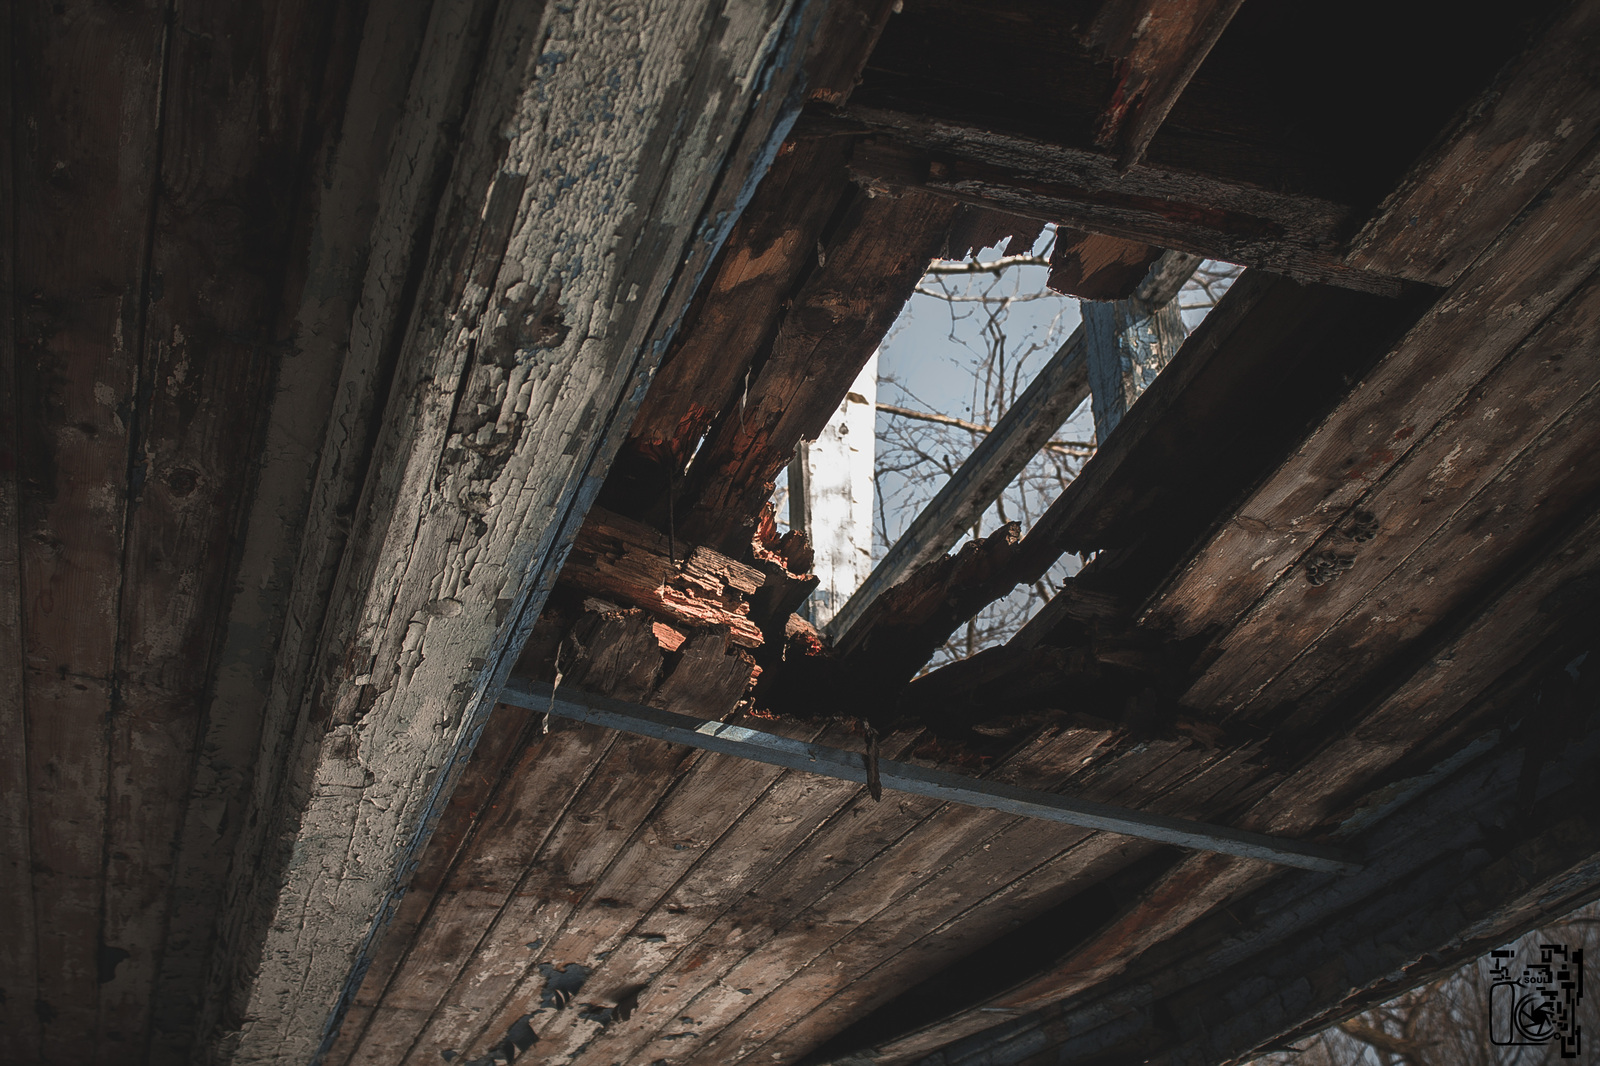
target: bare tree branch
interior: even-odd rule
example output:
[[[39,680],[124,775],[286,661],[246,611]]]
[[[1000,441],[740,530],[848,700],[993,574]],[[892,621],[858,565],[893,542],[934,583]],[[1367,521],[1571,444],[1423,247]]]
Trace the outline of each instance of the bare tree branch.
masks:
[[[891,404],[877,403],[875,408],[890,415],[956,427],[977,433],[987,434],[993,431],[993,427],[942,414],[915,410]],[[1049,441],[1042,447],[1065,454],[1080,457],[1087,457],[1093,454],[1096,446],[1093,442],[1077,441]]]
[[[1017,266],[1049,266],[1048,256],[1028,254],[1004,256],[991,262],[951,262],[943,261],[933,263],[926,272],[930,275],[967,275],[989,273],[997,275],[1009,268]]]

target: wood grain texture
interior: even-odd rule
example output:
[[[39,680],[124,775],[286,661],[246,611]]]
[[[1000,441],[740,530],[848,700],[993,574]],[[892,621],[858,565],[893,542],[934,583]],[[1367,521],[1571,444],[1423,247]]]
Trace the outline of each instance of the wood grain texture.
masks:
[[[679,474],[714,419],[733,403],[744,405],[750,367],[782,319],[782,303],[813,269],[824,234],[851,191],[843,165],[850,145],[843,139],[815,139],[786,142],[741,216],[688,315],[682,332],[663,362],[636,417],[619,460],[619,474],[625,474],[635,455],[666,467],[653,475],[662,480]]]
[[[851,927],[771,995],[745,1013],[711,1045],[736,1061],[800,1058],[828,1037],[896,994],[918,995],[911,987],[996,938],[1042,916],[1048,910],[1158,849],[1111,834],[1083,834],[1075,839],[1050,836],[1018,821],[999,829],[857,926]],[[1117,774],[1104,776],[1094,790],[1142,810],[1194,811],[1217,801],[1216,790],[1231,793],[1237,783],[1211,771],[1220,754],[1160,744],[1120,761]],[[1078,760],[1055,750],[1049,757],[1066,770],[1080,770]],[[972,987],[968,998],[988,1003],[993,988]],[[926,829],[938,837],[948,833],[948,826],[931,822]],[[1015,768],[1034,771],[1019,759]]]
[[[1600,297],[1593,279],[1496,367],[1355,504],[1354,514],[1309,547],[1305,564],[1285,572],[1273,589],[1216,646],[1216,656],[1185,697],[1193,706],[1214,706],[1257,717],[1294,702],[1297,716],[1311,711],[1303,702],[1312,687],[1344,688],[1382,657],[1397,653],[1506,560],[1514,558],[1575,500],[1581,500],[1596,483],[1583,458],[1596,444],[1591,430],[1600,366],[1589,341],[1600,317]],[[1433,545],[1429,540],[1446,524],[1478,531],[1478,537]],[[1314,567],[1331,558],[1348,567],[1324,584],[1312,584]],[[1514,529],[1494,516],[1514,516]]]
[[[796,66],[782,58],[802,42],[817,11],[746,8],[722,22],[707,9],[632,12],[619,23],[594,7],[501,6],[484,49],[468,64],[478,80],[434,225],[434,241],[388,392],[384,419],[343,555],[302,705],[277,696],[266,734],[290,774],[260,783],[251,802],[261,816],[236,868],[210,1011],[227,1021],[218,1052],[244,1062],[312,1054],[330,1032],[328,1015],[394,892],[478,736],[496,672],[509,668],[515,633],[531,624],[581,514],[616,448],[644,383],[742,195],[750,167],[762,162]],[[590,114],[591,80],[620,64],[631,70],[611,111]]]
[[[1100,8],[1088,33],[1089,43],[1115,62],[1115,82],[1095,133],[1096,144],[1115,153],[1119,167],[1126,169],[1138,164],[1166,117],[1239,8],[1243,0],[1188,0],[1178,3],[1154,3],[1149,0],[1113,0]]]
[[[329,1066],[345,1066],[364,1041],[386,991],[399,969],[407,964],[422,925],[430,920],[446,881],[473,838],[473,828],[501,799],[501,789],[524,752],[536,741],[533,732],[539,729],[536,713],[519,708],[497,705],[462,777],[384,940],[373,958],[335,1040],[322,1059]]]
[[[764,571],[729,558],[711,549],[672,542],[671,538],[650,527],[596,507],[590,512],[562,572],[562,582],[588,594],[647,610],[674,623],[695,628],[725,626],[736,643],[748,648],[759,648],[765,640],[760,626],[751,616],[751,604],[768,580]]]
[[[1224,181],[1201,172],[1142,165],[1123,176],[1105,155],[1019,134],[853,104],[833,127],[876,135],[860,144],[851,158],[850,170],[871,188],[916,190],[1126,240],[1262,268],[1297,278],[1388,294],[1398,292],[1398,282],[1378,272],[1354,269],[1343,262],[1344,234],[1354,225],[1354,209],[1335,201]]]
[[[1547,197],[1495,242],[1408,333],[1378,367],[1351,391],[1271,478],[1253,491],[1234,519],[1213,533],[1207,545],[1154,601],[1150,617],[1185,637],[1213,625],[1229,626],[1302,558],[1308,546],[1343,520],[1356,502],[1496,365],[1600,265],[1595,212],[1600,155],[1591,149],[1554,183]],[[1224,583],[1214,580],[1220,568],[1234,576]]]
[[[321,180],[305,183],[303,215],[309,264],[285,278],[280,314],[290,342],[275,347],[276,391],[262,406],[266,422],[250,511],[238,544],[237,589],[217,636],[216,664],[177,851],[171,910],[155,998],[151,1055],[155,1062],[187,1062],[197,1035],[227,878],[253,788],[275,781],[282,768],[283,721],[267,719],[269,705],[294,705],[305,667],[348,529],[347,516],[355,506],[381,400],[376,391],[394,365],[389,337],[402,327],[396,307],[405,297],[406,248],[424,238],[420,231],[444,178],[437,165],[448,149],[440,124],[398,146],[393,168],[389,156],[426,29],[428,12],[402,0],[372,4],[356,55],[349,44],[334,46],[315,120],[328,130],[312,165]],[[464,105],[446,95],[436,114],[446,118]],[[471,25],[471,7],[452,7],[450,15]],[[336,474],[318,482],[319,461]]]
[[[1147,271],[1163,253],[1161,248],[1104,235],[1078,232],[1058,226],[1050,260],[1050,270],[1047,283],[1050,290],[1088,300],[1118,300],[1130,297],[1144,278]]]
[[[18,395],[15,266],[17,252],[14,139],[7,136],[0,144],[0,174],[7,176],[0,197],[0,285],[0,337],[0,912],[8,916],[0,926],[0,987],[6,990],[0,1002],[0,1058],[36,1062],[40,1054],[40,1020],[33,1004],[36,981],[36,934],[28,779],[25,644],[22,622],[24,590],[21,571]],[[0,53],[10,58],[16,47],[17,10],[14,4],[0,12]],[[14,83],[8,78],[0,87],[0,128],[14,129]]]
[[[20,567],[31,852],[34,874],[37,985],[18,987],[15,996],[36,1013],[41,1061],[80,1061],[92,1057],[98,1040],[102,920],[113,718],[117,710],[117,638],[134,447],[150,217],[156,172],[165,10],[153,2],[104,11],[99,5],[20,5],[13,13],[13,171],[8,181],[15,211],[13,290],[18,452]]]
[[[882,339],[932,259],[943,248],[954,211],[948,202],[912,193],[899,197],[873,197],[857,190],[814,269],[809,272],[773,336],[771,348],[738,406],[724,411],[700,451],[678,507],[678,521],[686,539],[714,547],[737,559],[747,554],[760,510],[772,493],[776,475],[791,459],[796,443],[819,434]]]
[[[1564,913],[1600,887],[1600,869],[1593,860],[1594,828],[1587,801],[1596,755],[1596,736],[1579,731],[1532,796],[1528,812],[1538,829],[1527,834],[1495,834],[1488,828],[1512,817],[1521,752],[1514,744],[1490,748],[1485,755],[1418,782],[1409,800],[1387,810],[1367,828],[1372,865],[1363,877],[1331,881],[1290,875],[1214,912],[1135,965],[1125,977],[944,1048],[941,1061],[957,1066],[985,1063],[1025,1066],[1117,1054],[1143,1058],[1170,1053],[1204,1061],[1244,1058],[1290,1031],[1303,1036],[1352,1008],[1380,1003],[1416,980],[1441,975],[1536,924],[1541,914]],[[1214,1005],[1220,992],[1235,1008],[1227,1025],[1218,1025]],[[1523,702],[1550,697],[1536,686],[1523,692]]]
[[[338,7],[287,2],[251,9],[210,6],[177,14],[166,61],[159,179],[149,263],[153,284],[145,315],[140,375],[118,626],[117,702],[111,724],[107,868],[99,943],[108,961],[101,971],[97,1062],[117,1066],[142,1053],[167,926],[174,851],[213,666],[216,628],[233,587],[234,545],[262,441],[262,418],[275,372],[281,293],[299,230],[296,214],[317,101]]]
[[[1600,5],[1583,0],[1567,5],[1529,45],[1499,73],[1493,85],[1460,115],[1394,190],[1354,240],[1348,260],[1358,266],[1441,285],[1452,284],[1559,172],[1584,152],[1600,127],[1600,87],[1593,74],[1592,57],[1600,46]]]

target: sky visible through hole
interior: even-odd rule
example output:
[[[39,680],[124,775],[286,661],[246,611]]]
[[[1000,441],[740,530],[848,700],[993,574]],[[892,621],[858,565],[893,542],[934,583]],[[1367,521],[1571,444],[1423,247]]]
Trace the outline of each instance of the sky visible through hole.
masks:
[[[1046,266],[1023,264],[993,274],[927,274],[880,347],[877,402],[873,557],[875,563],[983,438],[980,431],[884,411],[886,405],[986,426],[994,425],[1079,324],[1079,299],[1049,291]],[[1086,400],[1051,439],[1056,446],[1042,450],[983,516],[974,532],[984,537],[1008,521],[1020,521],[1024,534],[1081,469],[1093,447],[1093,420]],[[1034,587],[1020,588],[956,633],[930,666],[970,654],[1008,639],[1081,564],[1077,557],[1066,557]],[[1179,296],[1186,324],[1192,331],[1237,271],[1223,264],[1206,263],[1197,275],[1210,281],[1210,293],[1193,283]],[[788,522],[787,478],[780,473],[775,501],[781,526]],[[1031,251],[1033,258],[1047,260],[1054,240],[1053,227],[1047,227]],[[988,247],[973,257],[980,264],[1001,259],[1000,249]]]

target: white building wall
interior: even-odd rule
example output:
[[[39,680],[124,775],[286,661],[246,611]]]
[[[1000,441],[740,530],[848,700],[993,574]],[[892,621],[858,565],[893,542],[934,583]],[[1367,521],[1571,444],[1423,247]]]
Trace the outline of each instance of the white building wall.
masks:
[[[800,443],[791,475],[791,513],[797,527],[803,529],[815,550],[814,569],[820,584],[803,610],[816,627],[825,626],[871,572],[875,409],[878,356],[875,352],[853,384],[846,398],[816,441]]]

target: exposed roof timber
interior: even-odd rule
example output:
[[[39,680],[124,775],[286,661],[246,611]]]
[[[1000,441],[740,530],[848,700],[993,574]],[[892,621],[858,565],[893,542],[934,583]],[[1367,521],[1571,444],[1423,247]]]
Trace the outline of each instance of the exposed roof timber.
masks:
[[[1157,130],[1239,8],[1243,0],[1183,0],[1177,3],[1155,0],[1111,0],[1101,7],[1088,31],[1089,44],[1115,62],[1115,79],[1111,95],[1095,132],[1095,144],[1115,154],[1119,168],[1126,170],[1139,163]]]
[[[697,454],[677,504],[676,525],[686,538],[738,556],[747,551],[760,512],[773,492],[775,475],[792,459],[797,442],[818,436],[851,384],[881,342],[929,264],[944,247],[958,208],[945,198],[918,194],[895,198],[869,196],[864,190],[851,190],[827,246],[816,249],[816,263],[782,315],[763,360],[742,391],[722,413]]]
[[[854,175],[872,189],[936,192],[956,200],[1256,268],[1391,296],[1400,291],[1400,282],[1381,273],[1349,267],[1344,261],[1344,241],[1359,220],[1355,208],[1309,194],[1282,193],[1196,172],[1141,165],[1121,174],[1109,158],[1096,152],[959,122],[851,104],[839,118],[819,115],[807,120],[808,130],[873,134],[859,143],[849,164]]]
[[[385,171],[428,26],[428,11],[404,0],[381,0],[368,8],[373,34],[361,48],[361,24],[344,25],[337,66],[322,85],[324,132],[298,211],[306,241],[319,252],[301,278],[292,273],[284,289],[280,326],[294,341],[278,346],[273,394],[257,401],[267,414],[253,499],[238,540],[237,588],[215,649],[214,688],[204,711],[196,778],[184,809],[152,1027],[152,1059],[188,1059],[201,1030],[218,1024],[222,999],[202,993],[223,979],[212,954],[218,939],[234,933],[217,921],[227,899],[229,870],[246,824],[238,813],[251,803],[253,789],[270,790],[280,774],[282,751],[269,740],[288,737],[288,721],[316,653],[316,638],[366,473],[366,454],[383,414],[382,388],[392,371],[408,305],[407,272],[428,237],[425,224],[435,207],[454,143],[448,134],[466,107],[463,90],[434,96],[442,124],[405,126],[400,148],[414,164],[404,181]],[[466,39],[482,40],[486,9],[460,4],[449,29]],[[362,130],[362,136],[343,139],[340,130]]]
[[[1053,291],[1086,299],[1111,300],[1127,298],[1144,279],[1148,269],[1165,253],[1158,247],[1101,234],[1082,233],[1063,226],[1057,226],[1050,258],[1047,285]]]
[[[1547,754],[1534,794],[1518,791],[1527,754],[1515,734],[1493,733],[1396,787],[1397,801],[1351,819],[1338,834],[1362,839],[1368,866],[1350,879],[1291,872],[1217,903],[1226,904],[1155,949],[1125,961],[1126,969],[1097,983],[1071,982],[1069,997],[1024,983],[1006,993],[967,997],[970,1006],[946,1018],[926,1018],[909,1003],[844,1035],[817,1062],[842,1064],[870,1049],[876,1062],[907,1064],[943,1046],[942,1062],[1016,1064],[1093,1061],[1113,1050],[1146,1057],[1181,1050],[1206,1062],[1245,1058],[1272,1042],[1313,1032],[1360,1004],[1371,1004],[1448,971],[1537,922],[1600,894],[1600,827],[1592,816],[1595,773],[1600,764],[1600,733],[1595,732],[1595,670],[1583,670],[1576,685],[1558,663],[1516,691],[1507,718],[1533,703],[1574,707],[1570,744]],[[1214,1005],[1220,989],[1241,1006],[1228,1026],[1217,1026]],[[1564,660],[1594,644],[1592,623],[1568,631],[1580,640],[1557,658]],[[1127,944],[1128,919],[1102,930],[1106,944]],[[1299,983],[1305,996],[1286,1001],[1281,989]],[[931,995],[929,988],[912,988],[906,1001]],[[1511,825],[1539,827],[1524,833],[1498,830]],[[1008,1010],[1020,1016],[997,1025]]]
[[[109,811],[113,745],[125,738],[112,722],[126,528],[131,520],[128,474],[136,453],[136,428],[117,411],[132,412],[139,398],[143,339],[139,331],[147,298],[147,240],[156,194],[164,19],[154,6],[123,8],[80,20],[14,4],[2,15],[9,74],[3,96],[8,128],[29,135],[5,137],[7,224],[4,360],[9,387],[3,397],[8,462],[3,471],[15,567],[2,573],[20,597],[6,625],[17,657],[7,668],[22,697],[4,707],[7,734],[27,743],[8,759],[5,792],[8,847],[20,836],[29,865],[7,866],[22,878],[7,885],[8,916],[0,925],[0,959],[27,984],[0,1004],[0,1057],[18,1061],[71,1061],[99,1043],[101,988],[97,956],[109,841],[134,845],[137,862],[152,857],[139,830]],[[109,905],[120,915],[126,896],[113,890]]]
[[[906,578],[911,571],[948,551],[995,500],[1087,396],[1089,391],[1084,332],[1081,326],[1074,331],[929,503],[922,509],[827,628],[837,640],[850,630],[874,599]],[[1134,296],[1156,307],[1172,301],[1202,260],[1180,253],[1166,253],[1150,270]]]
[[[1452,284],[1561,170],[1587,151],[1600,126],[1600,85],[1592,75],[1592,58],[1600,48],[1600,3],[1578,0],[1563,7],[1548,27],[1499,73],[1494,84],[1441,135],[1427,155],[1419,161],[1353,241],[1349,261],[1356,266],[1440,285]],[[1461,190],[1473,190],[1463,201]]]
[[[495,677],[509,670],[653,367],[691,294],[785,122],[797,57],[825,4],[744,6],[731,18],[705,5],[666,18],[642,9],[619,21],[597,7],[501,3],[485,39],[448,24],[459,12],[435,10],[397,142],[440,128],[437,113],[463,85],[472,90],[460,142],[447,148],[451,177],[437,209],[436,235],[409,319],[380,437],[308,677],[280,677],[284,690],[304,684],[305,703],[280,695],[266,731],[266,766],[284,752],[290,771],[280,784],[264,781],[247,820],[260,823],[237,861],[219,959],[229,974],[213,984],[209,1011],[244,1019],[221,1049],[236,1062],[310,1059],[340,1012],[328,1013],[405,878],[482,727]],[[654,74],[629,79],[612,117],[562,126],[585,113],[593,80],[615,63]],[[621,231],[606,204],[617,194],[637,206]],[[415,161],[397,150],[390,179],[404,182]],[[553,186],[563,174],[589,175],[596,188]],[[551,38],[573,42],[561,57],[538,46]],[[380,214],[377,225],[407,231],[405,219]]]
[[[1187,333],[1181,311],[1174,300],[1156,306],[1136,299],[1079,302],[1085,339],[1086,361],[1097,442],[1108,440],[1133,403],[1178,351]]]
[[[570,719],[764,763],[868,785],[880,780],[883,787],[940,801],[988,809],[1140,838],[1197,850],[1232,855],[1301,868],[1341,874],[1358,873],[1361,863],[1340,850],[1012,786],[1001,782],[978,779],[789,738],[715,720],[702,719],[514,677],[501,689],[500,701]]]

